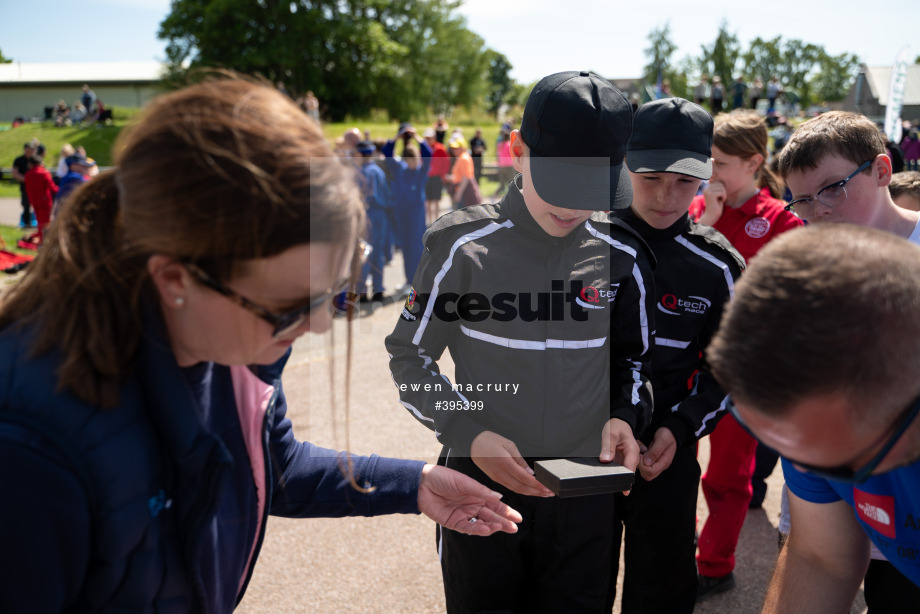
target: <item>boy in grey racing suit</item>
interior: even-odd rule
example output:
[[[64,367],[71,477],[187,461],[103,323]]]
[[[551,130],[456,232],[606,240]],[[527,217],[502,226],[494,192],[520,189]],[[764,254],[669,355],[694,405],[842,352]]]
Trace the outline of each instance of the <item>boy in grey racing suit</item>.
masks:
[[[482,480],[525,516],[513,539],[468,540],[454,531],[439,531],[439,546],[448,612],[506,610],[531,612],[600,611],[604,608],[613,546],[613,493],[560,499],[533,478],[533,461],[550,457],[597,457],[635,469],[640,456],[635,434],[644,431],[651,414],[648,356],[654,342],[652,257],[640,238],[626,225],[599,212],[629,206],[632,192],[622,162],[633,121],[630,103],[610,83],[591,73],[568,72],[549,76],[536,85],[526,105],[521,130],[512,132],[512,158],[519,173],[502,202],[465,208],[442,217],[426,233],[424,254],[399,321],[386,343],[402,404],[445,445],[439,462]],[[446,347],[455,363],[455,379],[442,375],[437,363]]]

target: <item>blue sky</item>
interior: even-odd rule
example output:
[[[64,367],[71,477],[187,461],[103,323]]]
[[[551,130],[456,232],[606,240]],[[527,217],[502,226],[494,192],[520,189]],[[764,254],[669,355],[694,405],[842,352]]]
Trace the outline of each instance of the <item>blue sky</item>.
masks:
[[[818,0],[762,2],[747,0],[728,7],[723,0],[660,0],[654,2],[607,0],[466,0],[461,8],[470,28],[484,38],[487,45],[506,55],[514,66],[511,76],[525,84],[560,70],[591,69],[611,78],[639,76],[646,61],[647,34],[668,22],[676,47],[675,60],[688,55],[699,56],[700,45],[713,42],[723,18],[744,46],[755,37],[770,38],[780,35],[822,45],[830,53],[854,52],[870,65],[891,65],[900,47],[911,43],[911,59],[920,54],[920,37],[916,25],[920,19],[920,4],[915,0],[894,0],[872,3],[861,0],[838,0],[833,3]],[[165,60],[165,43],[155,38],[160,23],[170,10],[170,0],[52,0],[42,2],[40,16],[31,2],[5,2],[0,23],[0,48],[5,56],[24,62],[133,60]]]

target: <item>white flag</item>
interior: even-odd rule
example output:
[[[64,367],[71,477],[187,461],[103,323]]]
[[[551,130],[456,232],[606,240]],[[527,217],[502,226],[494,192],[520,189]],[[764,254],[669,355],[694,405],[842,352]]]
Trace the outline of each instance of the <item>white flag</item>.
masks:
[[[892,68],[891,73],[885,119],[884,130],[890,141],[894,143],[899,143],[902,135],[901,113],[903,105],[903,100],[908,62],[909,47],[905,45],[899,52]]]

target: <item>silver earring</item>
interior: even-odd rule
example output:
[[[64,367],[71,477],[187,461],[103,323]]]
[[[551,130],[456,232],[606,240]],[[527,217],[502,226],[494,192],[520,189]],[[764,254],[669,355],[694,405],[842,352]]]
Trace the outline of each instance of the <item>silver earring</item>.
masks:
[[[174,300],[174,304],[177,306],[183,306],[185,301],[186,300],[182,297],[176,297]]]

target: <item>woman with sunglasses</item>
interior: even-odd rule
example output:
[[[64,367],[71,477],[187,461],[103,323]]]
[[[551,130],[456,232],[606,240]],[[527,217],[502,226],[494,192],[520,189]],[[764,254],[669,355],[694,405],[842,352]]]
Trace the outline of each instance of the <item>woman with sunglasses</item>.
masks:
[[[458,473],[416,461],[346,455],[294,440],[280,377],[293,341],[305,333],[324,333],[331,327],[331,298],[360,269],[363,203],[349,170],[332,156],[318,128],[290,101],[273,89],[234,78],[201,83],[153,101],[137,124],[118,138],[115,169],[82,186],[65,204],[41,254],[0,306],[0,483],[6,504],[0,506],[0,611],[231,611],[242,597],[258,555],[268,515],[300,517],[423,513],[450,528],[478,535],[515,530],[520,517],[483,486]]]
[[[709,185],[691,202],[690,215],[699,223],[712,226],[726,237],[747,262],[775,236],[802,225],[802,221],[784,208],[786,203],[780,199],[783,189],[780,182],[766,165],[768,136],[764,119],[755,111],[737,111],[715,117],[712,152],[712,175]],[[710,436],[711,452],[708,468],[702,479],[702,488],[711,514],[700,531],[698,565],[700,576],[700,599],[734,587],[734,552],[752,495],[751,479],[754,472],[757,443],[730,417],[725,417]]]

